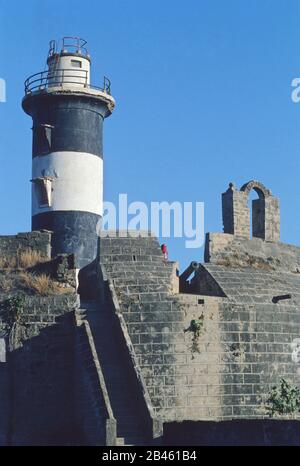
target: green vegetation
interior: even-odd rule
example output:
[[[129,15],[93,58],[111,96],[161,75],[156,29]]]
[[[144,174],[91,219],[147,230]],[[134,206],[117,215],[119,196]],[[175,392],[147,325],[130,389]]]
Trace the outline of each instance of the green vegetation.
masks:
[[[294,414],[300,411],[300,389],[297,387],[292,385],[283,378],[280,381],[280,386],[276,386],[272,387],[267,403],[268,404],[267,408],[269,411],[271,416],[278,415],[283,415]]]
[[[190,327],[185,331],[189,331],[193,332],[192,343],[191,350],[194,360],[194,353],[200,353],[199,344],[199,339],[201,335],[203,329],[204,321],[204,316],[202,312],[201,317],[200,315],[198,319],[193,319],[190,324]]]

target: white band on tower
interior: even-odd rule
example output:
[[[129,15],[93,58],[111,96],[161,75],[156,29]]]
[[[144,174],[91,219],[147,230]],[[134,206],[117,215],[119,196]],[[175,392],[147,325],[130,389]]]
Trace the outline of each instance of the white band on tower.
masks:
[[[103,160],[98,156],[86,153],[69,151],[56,152],[41,156],[34,157],[32,168],[32,216],[50,211],[83,211],[97,214],[102,216],[103,212]]]

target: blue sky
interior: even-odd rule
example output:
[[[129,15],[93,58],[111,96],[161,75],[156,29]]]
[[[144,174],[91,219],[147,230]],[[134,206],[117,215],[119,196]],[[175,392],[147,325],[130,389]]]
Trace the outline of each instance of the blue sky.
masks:
[[[101,84],[103,74],[109,76],[112,82],[112,93],[118,102],[115,112],[105,123],[104,136],[105,158],[105,200],[116,201],[118,193],[127,193],[130,201],[205,201],[205,231],[222,231],[220,195],[232,180],[239,186],[251,179],[259,179],[281,199],[282,241],[299,244],[300,219],[298,214],[300,205],[299,161],[300,149],[300,105],[291,101],[291,80],[300,76],[299,40],[300,0],[216,0],[154,0],[36,1],[19,2],[0,0],[1,77],[7,82],[7,103],[0,103],[1,210],[0,233],[6,235],[30,229],[31,120],[22,111],[23,82],[29,75],[44,69],[49,39],[59,39],[65,35],[79,35],[87,40],[93,62],[93,84]],[[202,260],[203,249],[185,249],[184,239],[168,240],[170,259],[180,260],[181,270],[192,260]]]

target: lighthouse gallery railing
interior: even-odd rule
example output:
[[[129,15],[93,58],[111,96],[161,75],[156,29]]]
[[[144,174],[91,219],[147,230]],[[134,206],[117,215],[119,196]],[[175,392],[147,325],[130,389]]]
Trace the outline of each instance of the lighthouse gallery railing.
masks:
[[[111,84],[110,80],[106,77],[104,77],[103,86],[101,87],[92,85],[88,83],[88,71],[80,69],[81,70],[67,69],[56,69],[52,71],[54,72],[45,71],[34,74],[29,77],[24,83],[26,95],[35,91],[47,89],[53,87],[63,87],[66,85],[74,85],[85,88],[99,90],[106,93],[110,95],[111,93]]]

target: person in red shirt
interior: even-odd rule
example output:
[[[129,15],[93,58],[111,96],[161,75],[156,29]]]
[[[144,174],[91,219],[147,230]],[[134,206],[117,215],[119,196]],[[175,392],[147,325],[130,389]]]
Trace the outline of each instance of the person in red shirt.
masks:
[[[161,246],[161,250],[163,254],[165,260],[168,260],[168,252],[166,244],[162,244]]]

